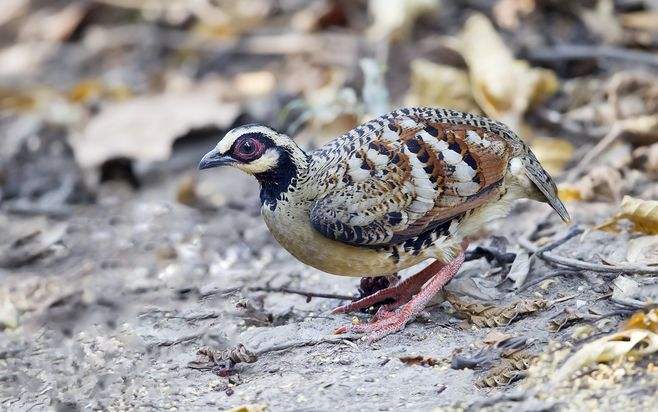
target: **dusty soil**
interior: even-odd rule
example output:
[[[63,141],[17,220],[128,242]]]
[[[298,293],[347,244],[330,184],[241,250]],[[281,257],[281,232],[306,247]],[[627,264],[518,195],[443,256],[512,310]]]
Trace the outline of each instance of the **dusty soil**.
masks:
[[[16,267],[0,271],[2,293],[10,293],[18,316],[17,326],[0,332],[0,403],[3,410],[179,409],[183,410],[224,409],[245,404],[261,404],[272,410],[427,410],[441,406],[481,408],[486,401],[498,408],[540,409],[588,407],[613,408],[609,402],[639,407],[650,404],[658,380],[641,365],[636,373],[582,387],[567,381],[560,392],[547,393],[546,380],[556,365],[545,362],[528,379],[499,388],[481,388],[479,383],[501,359],[486,367],[452,369],[451,362],[457,355],[472,356],[485,346],[482,340],[504,334],[525,339],[531,354],[547,353],[550,340],[577,345],[583,324],[568,325],[557,333],[549,331],[549,321],[566,308],[586,308],[604,313],[620,309],[605,299],[610,290],[609,277],[582,272],[580,276],[555,276],[517,293],[485,259],[468,262],[447,289],[480,302],[493,301],[504,305],[522,298],[567,299],[498,328],[467,326],[445,301],[402,331],[371,345],[361,340],[332,338],[333,329],[352,320],[352,316],[327,314],[340,301],[284,293],[249,291],[251,287],[286,287],[317,292],[354,295],[359,280],[328,275],[302,265],[276,244],[260,218],[256,183],[232,169],[203,173],[200,184],[212,187],[224,204],[216,211],[203,211],[176,203],[176,191],[184,177],[170,172],[134,194],[124,185],[104,184],[94,206],[80,206],[65,218],[24,217],[0,213],[3,246],[36,230],[42,233],[23,241],[30,258]],[[265,353],[253,364],[237,364],[229,378],[220,370],[197,370],[187,367],[202,346],[224,349],[241,343],[254,350],[297,342],[303,346]],[[538,203],[520,202],[509,218],[494,224],[472,245],[487,244],[493,234],[506,237],[514,250],[518,237],[541,222],[549,208]],[[624,237],[597,232],[570,241],[556,249],[560,254],[588,259],[624,252]],[[202,144],[173,159],[166,170],[191,171]],[[570,208],[576,222],[587,223],[611,212],[607,206],[591,207],[584,213],[573,203]],[[595,322],[589,334],[614,330],[623,318],[616,314]],[[546,237],[557,238],[569,230],[552,215],[543,226]],[[527,284],[556,271],[539,260],[532,268]],[[404,364],[399,358],[418,355],[432,358],[431,366]],[[311,344],[327,337],[331,342]],[[524,394],[535,391],[531,401]]]

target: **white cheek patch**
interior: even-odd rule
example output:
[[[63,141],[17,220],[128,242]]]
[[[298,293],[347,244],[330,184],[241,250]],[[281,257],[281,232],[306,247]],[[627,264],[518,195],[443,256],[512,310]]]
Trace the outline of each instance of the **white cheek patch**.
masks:
[[[278,162],[279,156],[277,150],[273,148],[268,148],[262,156],[248,163],[238,163],[234,166],[247,173],[252,174],[256,174],[265,172],[270,170],[276,167]]]

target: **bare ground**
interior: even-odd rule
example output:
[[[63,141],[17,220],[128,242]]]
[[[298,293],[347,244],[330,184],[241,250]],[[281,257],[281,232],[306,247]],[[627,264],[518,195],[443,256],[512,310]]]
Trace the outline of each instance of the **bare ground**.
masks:
[[[17,267],[0,271],[2,293],[10,293],[18,316],[18,326],[3,330],[0,342],[0,403],[5,410],[178,409],[184,410],[223,409],[245,404],[263,404],[270,410],[428,410],[440,406],[481,408],[488,401],[493,408],[530,410],[593,407],[613,410],[623,405],[641,409],[655,401],[656,371],[646,362],[624,376],[587,383],[565,382],[560,390],[552,391],[546,382],[556,365],[548,354],[531,374],[531,378],[497,388],[482,388],[481,381],[501,360],[493,359],[493,365],[462,369],[450,368],[455,355],[471,356],[486,345],[482,341],[495,332],[525,339],[531,354],[548,353],[549,341],[576,344],[588,335],[615,329],[623,317],[614,315],[602,319],[584,333],[582,324],[568,325],[557,333],[549,331],[549,321],[566,308],[588,308],[601,314],[620,309],[609,302],[610,276],[581,272],[581,276],[556,276],[515,293],[501,277],[484,259],[468,262],[447,288],[477,301],[496,300],[502,306],[523,298],[568,299],[497,328],[466,326],[447,302],[438,305],[407,328],[372,345],[360,340],[337,340],[331,333],[336,327],[352,321],[352,316],[327,314],[340,301],[284,293],[249,291],[251,287],[287,287],[309,291],[354,295],[358,280],[328,275],[302,265],[276,244],[259,217],[256,184],[233,170],[224,170],[201,177],[225,200],[219,210],[205,212],[176,203],[175,194],[181,178],[171,175],[134,194],[122,186],[104,185],[94,206],[79,206],[70,217],[55,219],[0,214],[4,248],[12,241],[40,229],[41,234],[25,240],[28,259]],[[223,349],[242,343],[254,350],[297,342],[303,346],[262,354],[255,363],[236,365],[228,378],[222,370],[194,370],[187,366],[201,346]],[[496,223],[475,244],[486,244],[491,234],[507,237],[513,247],[518,237],[541,222],[547,211],[546,205],[521,201],[508,219]],[[626,249],[623,237],[594,232],[581,239],[573,238],[555,252],[592,261],[597,255],[612,257]],[[573,203],[571,209],[576,222],[587,223],[610,213],[608,206],[590,207],[584,213]],[[552,216],[543,230],[550,237],[558,238],[569,230]],[[556,271],[541,261],[534,263],[527,284]],[[419,355],[431,358],[433,366],[404,364],[399,358]],[[331,343],[310,344],[331,337]]]

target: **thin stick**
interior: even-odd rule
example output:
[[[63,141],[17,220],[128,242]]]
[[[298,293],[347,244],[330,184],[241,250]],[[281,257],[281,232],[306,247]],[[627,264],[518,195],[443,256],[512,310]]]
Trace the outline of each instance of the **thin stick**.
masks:
[[[540,259],[553,263],[573,268],[604,273],[614,273],[627,272],[639,274],[658,274],[658,267],[654,267],[638,265],[616,265],[612,266],[587,262],[577,259],[560,256],[550,252],[540,250],[543,248],[537,248],[534,244],[524,237],[520,237],[517,242],[524,248],[534,253]],[[564,243],[568,238],[560,243]],[[556,246],[551,245],[551,249]]]
[[[327,336],[316,339],[286,343],[285,344],[274,345],[252,352],[258,356],[271,352],[280,351],[308,346],[313,346],[325,343],[343,343],[350,342],[352,340],[356,340],[360,338],[360,336],[354,335],[342,335],[338,336]]]
[[[578,164],[571,169],[566,178],[566,182],[571,182],[577,178],[589,165],[615,142],[622,134],[622,129],[619,125],[615,123],[607,134],[578,162]]]
[[[535,48],[529,52],[528,59],[533,60],[545,61],[585,59],[593,58],[600,59],[610,59],[623,60],[653,66],[658,66],[658,57],[651,53],[632,50],[617,47],[605,46],[577,45],[571,44],[564,44],[549,48]]]
[[[270,287],[254,287],[247,289],[250,291],[255,291],[270,292],[281,293],[296,294],[304,296],[308,299],[315,297],[320,298],[332,299],[343,300],[353,300],[357,299],[353,296],[343,295],[338,294],[320,293],[313,292],[294,289],[289,288],[285,287],[276,288]]]

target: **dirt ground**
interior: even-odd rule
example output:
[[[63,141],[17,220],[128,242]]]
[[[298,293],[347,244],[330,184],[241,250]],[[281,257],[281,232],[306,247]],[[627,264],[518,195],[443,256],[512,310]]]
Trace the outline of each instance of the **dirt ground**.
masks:
[[[259,217],[256,183],[230,169],[202,175],[227,201],[218,211],[204,212],[174,202],[175,190],[181,178],[169,174],[135,195],[122,185],[108,185],[99,196],[96,206],[81,206],[67,219],[0,215],[2,233],[11,233],[10,239],[38,230],[43,239],[31,261],[17,269],[1,271],[3,291],[10,291],[21,314],[18,328],[3,331],[0,352],[3,371],[0,395],[4,410],[177,409],[224,409],[246,404],[262,404],[273,410],[428,410],[436,407],[469,406],[518,390],[520,383],[498,388],[480,388],[476,385],[490,367],[451,369],[455,355],[472,355],[485,346],[482,339],[495,332],[525,339],[534,355],[546,351],[550,341],[574,342],[574,326],[555,333],[548,330],[549,321],[565,309],[584,305],[603,314],[615,308],[599,298],[609,290],[609,278],[594,274],[581,277],[554,276],[517,294],[494,273],[485,259],[468,262],[447,289],[484,301],[507,303],[523,298],[568,299],[499,328],[464,327],[447,302],[439,305],[403,331],[373,344],[351,339],[339,340],[331,331],[352,320],[352,316],[327,314],[340,301],[281,293],[250,291],[254,287],[288,288],[353,296],[358,280],[324,274],[301,264],[276,244]],[[568,392],[552,399],[540,386],[532,404],[522,397],[512,400],[523,410],[551,409],[557,405],[573,410],[579,405],[600,405],[603,389],[606,402],[622,402],[610,393],[629,394],[633,405],[655,400],[656,374],[642,372],[589,389],[589,397]],[[241,343],[253,350],[300,342],[307,345],[266,353],[252,364],[239,363],[230,377],[217,376],[220,371],[188,369],[199,347],[226,348]],[[547,206],[530,202],[518,204],[511,216],[490,228],[488,233],[508,238],[512,242],[546,216]],[[625,245],[623,239],[593,232],[574,248],[569,242],[557,249],[563,255],[584,258],[598,254],[609,255]],[[529,275],[528,285],[555,270],[538,261]],[[622,316],[615,315],[595,323],[601,331],[614,330]],[[433,366],[404,364],[400,357],[424,356],[434,360]],[[552,216],[546,226],[558,237],[569,229]],[[586,223],[597,217],[570,206],[576,222]],[[195,150],[189,149],[185,155],[192,169]],[[311,344],[326,337],[332,342]],[[474,243],[486,243],[489,235]]]
[[[211,0],[0,0],[0,409],[9,411],[146,410],[238,410],[242,411],[417,410],[658,410],[658,277],[658,12],[654,1],[605,0],[574,2],[543,0]],[[469,247],[470,259],[429,309],[401,332],[370,345],[358,336],[332,334],[340,325],[368,321],[371,314],[331,315],[331,309],[359,295],[360,280],[329,275],[301,264],[276,243],[261,220],[257,182],[235,170],[196,171],[198,161],[232,126],[262,122],[290,135],[305,149],[313,149],[378,114],[409,105],[445,107],[481,114],[505,122],[523,138],[555,178],[573,221],[567,226],[544,204],[519,200],[509,217],[485,226]],[[580,353],[587,355],[570,374],[564,367]]]

